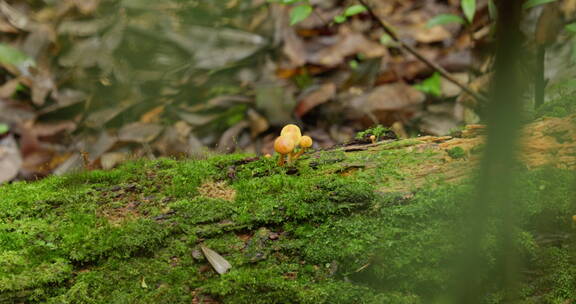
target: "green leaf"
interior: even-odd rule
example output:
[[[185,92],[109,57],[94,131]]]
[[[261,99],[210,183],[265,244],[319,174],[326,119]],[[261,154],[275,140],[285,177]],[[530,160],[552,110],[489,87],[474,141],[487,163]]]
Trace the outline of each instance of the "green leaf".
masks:
[[[461,0],[461,6],[465,16],[469,23],[472,23],[476,12],[476,0]]]
[[[574,23],[572,23],[565,26],[566,30],[572,33],[576,33],[576,22]]]
[[[385,45],[389,45],[391,44],[393,40],[390,35],[389,35],[385,33],[379,39],[381,44]]]
[[[350,60],[352,61],[349,61],[349,65],[351,69],[357,69],[359,64],[358,61],[354,60]]]
[[[441,14],[434,17],[427,22],[427,27],[430,28],[436,26],[448,24],[453,23],[458,23],[463,24],[465,23],[464,19],[463,19],[459,16],[451,14]]]
[[[488,2],[489,16],[490,16],[492,20],[496,20],[497,16],[497,9],[495,5],[494,0],[489,0]]]
[[[7,133],[9,130],[10,129],[8,125],[3,123],[0,123],[0,135]]]
[[[342,23],[346,22],[347,19],[348,18],[342,15],[338,15],[333,18],[334,22],[339,24]]]
[[[0,64],[9,64],[15,66],[19,66],[27,62],[32,62],[33,64],[33,59],[28,56],[19,50],[9,45],[0,42]]]
[[[435,72],[432,76],[424,80],[422,83],[414,85],[414,89],[415,88],[425,93],[430,94],[436,96],[441,96],[441,77],[439,73]]]
[[[538,6],[548,3],[557,1],[555,0],[527,0],[523,5],[523,9],[529,9]]]
[[[368,10],[367,9],[365,6],[361,5],[352,5],[345,10],[344,15],[344,16],[348,17],[356,15],[364,12]]]
[[[290,25],[294,25],[302,21],[308,17],[312,12],[313,9],[311,5],[305,4],[294,7],[291,11],[290,14]]]

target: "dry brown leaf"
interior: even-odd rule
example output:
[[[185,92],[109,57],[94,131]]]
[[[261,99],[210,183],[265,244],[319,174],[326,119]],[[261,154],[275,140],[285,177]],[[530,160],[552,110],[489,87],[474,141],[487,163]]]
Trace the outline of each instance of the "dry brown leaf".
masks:
[[[355,112],[364,115],[375,115],[379,112],[389,112],[405,110],[421,104],[425,101],[425,94],[406,84],[402,83],[396,83],[379,86],[361,96],[352,99],[349,105]]]
[[[425,21],[412,29],[412,35],[417,42],[424,43],[428,43],[441,42],[451,38],[453,35],[442,26],[436,26],[428,28]]]
[[[89,15],[95,12],[98,7],[100,3],[100,0],[72,0],[80,12],[85,15]]]
[[[232,266],[228,261],[219,254],[213,250],[203,245],[199,245],[203,253],[211,265],[218,274],[223,274],[227,272]]]
[[[269,124],[266,118],[253,109],[251,108],[247,111],[247,115],[250,123],[251,134],[252,138],[256,137],[260,134],[264,132],[269,129]]]
[[[67,132],[71,132],[75,130],[77,126],[75,122],[71,121],[60,121],[56,122],[45,123],[41,122],[36,122],[33,127],[34,134],[39,137],[48,137],[53,136],[65,131]]]
[[[201,126],[207,124],[218,117],[218,115],[208,114],[202,114],[192,113],[188,112],[178,111],[177,115],[184,121],[189,124],[193,126]]]
[[[0,32],[14,34],[18,33],[20,31],[14,27],[2,16],[0,16]]]
[[[36,24],[28,18],[26,14],[22,12],[10,5],[4,0],[0,0],[0,11],[6,18],[11,25],[18,29],[26,31],[32,31]]]
[[[165,107],[161,105],[156,107],[145,113],[141,116],[140,121],[142,123],[157,123],[160,121],[160,117],[163,112]]]
[[[294,27],[289,26],[285,26],[282,31],[282,35],[284,43],[283,50],[284,54],[288,57],[293,67],[298,67],[303,65],[306,63],[307,55],[305,45],[301,38],[297,36]]]
[[[109,153],[104,153],[100,158],[100,162],[102,169],[107,170],[111,169],[115,167],[123,162],[127,161],[130,157],[129,153],[123,152],[107,152]]]
[[[118,131],[118,139],[125,142],[148,143],[152,141],[162,132],[163,128],[162,126],[155,124],[148,124],[139,122],[135,122],[124,126]]]
[[[0,86],[0,98],[8,98],[12,96],[16,91],[20,83],[20,79],[19,78],[15,78],[8,81]]]
[[[386,47],[379,43],[368,39],[361,33],[357,33],[343,27],[344,28],[339,34],[336,39],[336,42],[326,47],[315,53],[309,55],[309,62],[327,66],[335,66],[343,63],[345,58],[352,55],[363,54],[366,58],[385,57],[388,53]]]
[[[108,122],[113,119],[118,115],[123,112],[130,107],[132,103],[129,101],[124,101],[113,106],[102,109],[103,110],[92,111],[88,114],[84,123],[88,127],[96,129],[100,128]]]
[[[445,79],[446,78],[441,78],[441,88],[442,96],[445,97],[454,97],[459,95],[462,91],[460,87],[456,85],[452,82]],[[469,79],[469,74],[467,73],[453,73],[452,76],[457,79],[462,83],[468,83]]]
[[[328,101],[334,97],[336,93],[336,85],[333,83],[327,83],[312,91],[299,100],[299,102],[295,109],[295,114],[299,117],[303,116],[315,107]]]
[[[573,17],[576,12],[576,0],[564,0],[561,4],[562,12],[563,12],[566,19]]]
[[[233,152],[236,147],[238,135],[246,128],[250,126],[249,122],[245,121],[242,121],[231,127],[223,133],[219,141],[217,149],[220,152],[224,153],[229,152]]]
[[[564,26],[564,21],[562,17],[562,13],[559,7],[556,3],[552,2],[545,5],[539,18],[537,22],[536,29],[534,36],[535,38],[535,42],[539,45],[549,45],[555,42],[559,34]]]
[[[23,163],[21,155],[15,140],[13,136],[10,135],[0,140],[0,184],[10,181],[16,177]]]
[[[109,134],[108,130],[102,130],[96,139],[92,139],[90,140],[86,139],[81,142],[79,146],[82,151],[88,153],[88,161],[93,162],[100,158],[103,154],[111,149],[117,142],[118,138]]]

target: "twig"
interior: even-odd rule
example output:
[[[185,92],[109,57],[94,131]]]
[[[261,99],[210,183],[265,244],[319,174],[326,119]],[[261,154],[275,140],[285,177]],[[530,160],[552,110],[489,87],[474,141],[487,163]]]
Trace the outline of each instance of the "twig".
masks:
[[[391,28],[391,26],[387,24],[385,20],[375,14],[374,10],[372,8],[367,2],[366,0],[358,0],[358,2],[362,4],[366,8],[368,13],[376,20],[381,28],[401,47],[410,53],[418,59],[440,74],[440,75],[460,88],[479,102],[483,103],[487,101],[486,97],[476,92],[460,81],[454,77],[447,71],[441,66],[431,61],[418,52],[415,48],[403,42],[398,36]]]

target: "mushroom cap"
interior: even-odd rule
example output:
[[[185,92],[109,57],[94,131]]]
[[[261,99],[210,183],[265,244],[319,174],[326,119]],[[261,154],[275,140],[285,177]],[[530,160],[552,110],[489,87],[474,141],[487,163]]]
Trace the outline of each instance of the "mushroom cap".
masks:
[[[312,146],[313,141],[311,137],[305,135],[301,137],[299,145],[304,148],[308,148]]]
[[[301,137],[301,132],[300,128],[296,125],[292,124],[287,124],[289,125],[284,126],[281,132],[280,136],[287,136],[291,137],[294,141],[295,145],[298,145],[302,136]]]
[[[274,149],[276,152],[284,155],[289,153],[293,151],[295,147],[295,143],[292,137],[288,136],[280,136],[275,140],[274,145]]]

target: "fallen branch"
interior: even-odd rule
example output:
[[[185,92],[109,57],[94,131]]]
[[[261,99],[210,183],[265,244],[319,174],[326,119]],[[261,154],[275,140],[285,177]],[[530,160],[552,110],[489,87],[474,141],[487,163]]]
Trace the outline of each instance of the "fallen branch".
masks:
[[[487,101],[486,97],[476,92],[460,81],[451,75],[448,71],[438,64],[431,61],[418,52],[415,48],[403,42],[398,36],[391,28],[384,19],[376,15],[372,7],[368,4],[366,0],[358,0],[358,2],[362,4],[366,8],[368,13],[377,21],[379,25],[399,46],[407,51],[434,70],[441,74],[441,76],[454,84],[459,87],[468,94],[481,103],[485,103]]]

